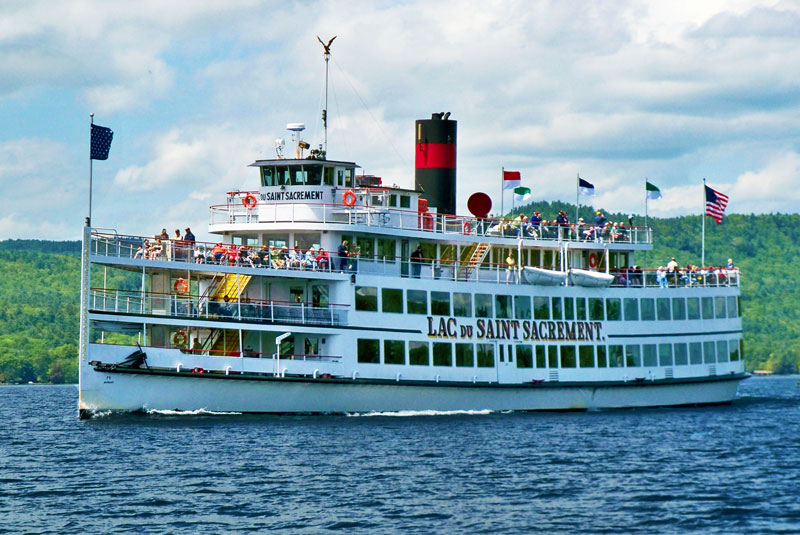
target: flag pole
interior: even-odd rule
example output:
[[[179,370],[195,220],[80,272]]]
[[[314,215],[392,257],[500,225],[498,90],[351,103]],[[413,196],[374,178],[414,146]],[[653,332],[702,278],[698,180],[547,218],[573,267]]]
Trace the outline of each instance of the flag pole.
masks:
[[[94,113],[92,112],[90,115],[90,156],[89,161],[90,161],[89,184],[89,199],[88,216],[86,220],[86,226],[91,227],[92,205],[92,185],[93,163],[91,156],[91,129],[92,129]]]
[[[502,219],[504,216],[504,210],[503,206],[504,200],[504,167],[501,167],[501,212],[499,216]]]
[[[701,214],[702,226],[701,249],[701,268],[705,268],[705,213],[706,193],[705,188],[707,179],[703,178],[702,201],[703,201],[702,205]]]
[[[648,227],[648,197],[647,184],[648,180],[646,176],[645,199],[645,229],[649,228]],[[645,248],[644,253],[644,262],[646,268],[647,266],[647,251]]]
[[[575,224],[577,225],[579,218],[579,206],[580,184],[580,178],[579,173],[577,173],[576,190],[576,209]]]

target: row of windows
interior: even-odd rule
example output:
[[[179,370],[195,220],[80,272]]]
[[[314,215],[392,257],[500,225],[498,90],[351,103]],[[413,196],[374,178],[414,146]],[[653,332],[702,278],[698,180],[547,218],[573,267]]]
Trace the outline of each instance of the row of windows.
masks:
[[[517,296],[434,291],[420,290],[405,290],[405,301],[402,289],[381,288],[381,312],[467,317],[510,319],[527,319],[597,321],[636,321],[693,320],[737,317],[739,313],[737,296],[696,297],[622,298],[582,298],[534,296]],[[363,311],[379,311],[378,288],[369,286],[355,286],[355,309]]]
[[[528,344],[498,345],[498,358],[500,362],[513,362],[515,352],[517,368],[585,368],[673,366],[721,363],[740,360],[742,356],[741,340],[718,340],[705,342],[613,345],[539,345],[533,346]],[[409,340],[406,354],[406,342],[401,340],[383,340],[383,353],[381,361],[380,339],[357,339],[358,363],[412,365],[453,367],[495,367],[495,344],[477,343],[421,342]]]

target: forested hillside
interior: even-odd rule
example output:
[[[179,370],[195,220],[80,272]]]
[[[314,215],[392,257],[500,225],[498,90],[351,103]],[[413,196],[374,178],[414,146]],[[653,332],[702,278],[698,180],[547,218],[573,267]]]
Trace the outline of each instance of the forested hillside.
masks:
[[[30,240],[6,240],[0,244],[0,382],[75,382],[77,378],[77,360],[80,276],[79,243]],[[733,215],[726,217],[722,226],[706,219],[706,264],[721,265],[731,257],[741,270],[745,341],[745,357],[748,370],[766,369],[781,373],[797,373],[800,359],[800,291],[796,262],[800,255],[800,215]],[[664,266],[673,255],[681,265],[700,264],[700,216],[650,220],[654,230],[656,245],[653,251],[636,257],[636,264],[648,267]],[[526,214],[538,209],[546,219],[554,219],[558,210],[566,210],[572,220],[575,215],[575,205],[539,202],[521,208]],[[582,207],[580,216],[589,220],[595,212],[591,207]],[[606,214],[613,221],[627,221],[627,214]],[[636,216],[633,224],[644,225],[643,218]]]

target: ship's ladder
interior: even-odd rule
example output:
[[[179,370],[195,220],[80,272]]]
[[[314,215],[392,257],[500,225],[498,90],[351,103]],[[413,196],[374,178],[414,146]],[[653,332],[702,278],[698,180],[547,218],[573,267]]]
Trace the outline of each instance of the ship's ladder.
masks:
[[[489,243],[477,243],[472,246],[467,254],[468,260],[460,265],[457,278],[459,280],[469,280],[474,270],[482,264],[489,253],[491,246]]]
[[[224,300],[229,302],[238,301],[246,286],[253,276],[249,275],[230,273],[225,275],[223,279],[215,287],[211,296],[211,300]]]
[[[238,333],[235,331],[221,329],[216,330],[216,336],[211,348],[210,354],[213,356],[239,356],[239,340]]]

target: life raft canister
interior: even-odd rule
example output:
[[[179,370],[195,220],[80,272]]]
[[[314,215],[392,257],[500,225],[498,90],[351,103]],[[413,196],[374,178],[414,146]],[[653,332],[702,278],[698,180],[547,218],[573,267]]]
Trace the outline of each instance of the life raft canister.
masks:
[[[466,220],[463,224],[463,234],[467,235],[471,234],[471,226],[469,222],[467,221]]]
[[[187,294],[189,287],[188,282],[183,278],[178,278],[174,283],[173,287],[176,292],[180,294]]]
[[[195,374],[201,374],[205,373],[205,372],[204,368],[200,367],[195,367],[192,369],[192,373]]]
[[[356,200],[356,194],[351,190],[349,190],[344,193],[343,198],[343,204],[349,207],[351,207],[355,204]]]
[[[588,258],[589,266],[593,268],[596,268],[598,264],[598,257],[596,253],[590,253]]]
[[[255,196],[251,194],[247,194],[243,199],[242,202],[245,208],[250,209],[251,209],[255,208],[257,204],[257,200]]]
[[[172,339],[173,345],[177,346],[182,348],[186,346],[188,339],[185,331],[179,330],[173,334]]]

